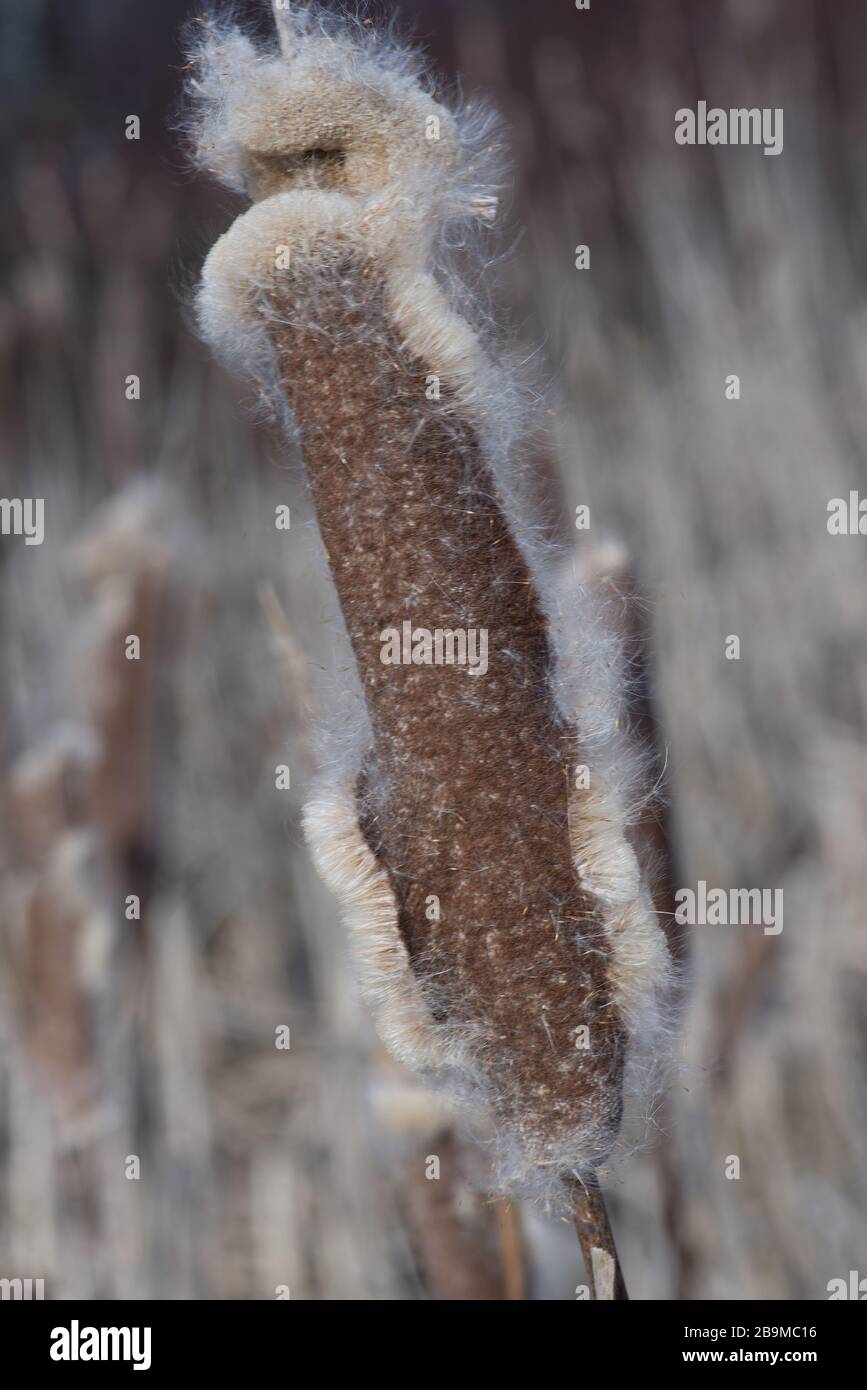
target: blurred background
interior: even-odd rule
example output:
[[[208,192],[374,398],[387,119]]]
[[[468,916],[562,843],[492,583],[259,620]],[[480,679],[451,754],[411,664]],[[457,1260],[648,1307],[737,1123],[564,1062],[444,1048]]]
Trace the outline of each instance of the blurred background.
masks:
[[[190,172],[173,124],[185,72],[180,30],[197,8],[183,0],[0,1],[1,146],[8,209],[0,234],[0,495],[45,498],[45,544],[0,539],[0,1277],[45,1278],[47,1297],[402,1299],[509,1297],[571,1299],[582,1274],[575,1234],[562,1223],[474,1196],[474,1155],[428,1095],[382,1055],[349,974],[334,903],[312,873],[298,825],[313,767],[312,730],[332,686],[334,609],[303,478],[246,386],[217,369],[190,327],[189,298],[203,256],[240,204]],[[641,587],[640,632],[667,769],[667,819],[677,884],[783,888],[785,929],[696,927],[687,942],[690,985],[675,1080],[648,1128],[612,1159],[605,1186],[633,1298],[823,1299],[829,1280],[867,1269],[867,949],[863,908],[867,817],[867,540],[827,533],[827,502],[865,483],[867,352],[867,181],[864,177],[866,9],[855,0],[594,0],[588,13],[563,0],[381,0],[465,93],[487,95],[505,115],[515,160],[495,278],[502,323],[546,389],[536,466],[549,513],[570,547],[575,505],[590,505],[594,540],[622,542]],[[702,99],[715,106],[784,107],[784,152],[674,145],[674,111]],[[268,31],[268,5],[237,3],[237,14]],[[291,532],[274,530],[278,504],[291,506]],[[274,790],[279,763],[292,767],[291,791]],[[141,661],[124,659],[128,633],[142,638]],[[724,659],[728,635],[741,637],[740,661]],[[728,374],[740,375],[741,400],[725,399]],[[577,244],[591,248],[590,269],[575,269]],[[428,1156],[441,1158],[440,1181],[425,1177]],[[140,117],[140,140],[126,139],[128,115]]]

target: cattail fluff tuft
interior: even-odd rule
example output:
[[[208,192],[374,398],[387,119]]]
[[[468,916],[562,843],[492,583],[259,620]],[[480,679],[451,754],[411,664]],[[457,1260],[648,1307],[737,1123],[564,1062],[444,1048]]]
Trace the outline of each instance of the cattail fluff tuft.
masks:
[[[616,1143],[628,1077],[647,1085],[665,1048],[673,981],[669,956],[633,846],[645,776],[626,746],[625,676],[620,641],[588,587],[577,585],[565,603],[554,565],[526,519],[515,439],[523,407],[466,287],[484,267],[484,240],[495,211],[500,158],[496,122],[482,109],[448,108],[437,100],[417,55],[363,22],[335,20],[312,6],[279,17],[279,47],[263,48],[233,27],[203,24],[194,55],[192,135],[198,163],[253,200],[207,256],[197,300],[201,330],[218,355],[253,376],[289,424],[300,446],[355,661],[364,708],[355,756],[328,770],[305,812],[305,834],[320,871],[341,902],[363,988],[384,1040],[395,1055],[488,1119],[499,1189],[564,1202],[564,1179],[590,1180]]]

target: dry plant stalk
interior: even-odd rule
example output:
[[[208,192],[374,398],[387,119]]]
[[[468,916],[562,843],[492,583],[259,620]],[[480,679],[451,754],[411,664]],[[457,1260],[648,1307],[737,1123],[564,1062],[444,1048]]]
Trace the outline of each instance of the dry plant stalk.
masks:
[[[98,512],[93,524],[71,542],[64,555],[63,578],[78,591],[82,614],[69,715],[18,757],[0,791],[0,817],[11,861],[3,866],[11,903],[0,936],[26,1051],[38,1059],[71,1110],[85,1112],[97,1090],[95,1037],[106,1034],[116,980],[136,929],[118,932],[115,903],[130,893],[146,901],[158,859],[153,783],[153,707],[159,656],[173,651],[168,613],[171,608],[177,630],[184,609],[177,592],[178,552],[187,532],[173,521],[177,498],[157,485],[131,485]],[[124,636],[132,632],[142,641],[143,658],[138,664],[124,659]],[[141,539],[159,533],[159,545]]]
[[[573,1209],[596,1296],[624,1293],[595,1175],[618,1138],[625,1081],[645,1090],[665,1046],[670,959],[633,846],[644,770],[626,751],[622,644],[587,588],[573,593],[568,612],[558,611],[546,556],[521,500],[516,438],[522,410],[509,369],[497,363],[456,262],[484,261],[483,236],[496,208],[498,128],[487,112],[435,101],[418,57],[369,26],[306,9],[277,13],[280,50],[258,48],[237,29],[204,24],[194,51],[194,135],[198,162],[254,201],[211,250],[197,300],[202,331],[219,355],[255,377],[300,444],[358,675],[360,717],[352,738],[337,737],[305,816],[307,838],[321,873],[341,901],[364,989],[383,1039],[397,1057],[463,1100],[490,1139],[496,1192],[540,1198],[564,1213]]]

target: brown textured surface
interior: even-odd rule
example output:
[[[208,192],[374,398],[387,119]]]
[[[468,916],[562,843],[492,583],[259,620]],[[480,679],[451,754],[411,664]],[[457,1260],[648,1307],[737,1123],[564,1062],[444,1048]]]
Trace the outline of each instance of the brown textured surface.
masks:
[[[561,1141],[587,1117],[606,1130],[618,1121],[623,1029],[611,1002],[604,957],[586,947],[603,945],[600,923],[577,881],[570,858],[565,809],[575,736],[556,713],[546,680],[549,658],[547,627],[529,573],[494,495],[493,480],[470,430],[425,397],[427,368],[400,349],[374,270],[344,265],[331,282],[296,286],[291,303],[276,304],[283,324],[272,329],[288,400],[298,421],[319,521],[359,669],[374,732],[377,763],[366,768],[363,816],[367,835],[390,875],[400,907],[400,924],[415,967],[436,985],[440,1016],[469,1025],[500,1098],[501,1115],[537,1153],[545,1141]],[[488,628],[488,671],[475,677],[457,666],[383,666],[379,633],[407,619],[424,628]],[[591,1050],[576,1051],[574,1029],[590,1024]],[[440,899],[441,921],[426,921],[425,900],[432,893]]]

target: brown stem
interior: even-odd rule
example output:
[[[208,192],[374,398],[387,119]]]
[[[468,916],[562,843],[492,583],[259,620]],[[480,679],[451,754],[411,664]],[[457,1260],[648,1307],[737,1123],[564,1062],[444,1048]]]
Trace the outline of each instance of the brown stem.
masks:
[[[460,1140],[452,1130],[441,1131],[426,1147],[434,1147],[442,1161],[441,1180],[429,1181],[424,1172],[423,1149],[416,1149],[406,1164],[403,1192],[408,1227],[427,1291],[431,1299],[449,1301],[495,1301],[504,1297],[504,1284],[494,1243],[490,1207],[483,1206],[475,1212],[462,1201],[460,1189],[464,1178]]]
[[[592,1297],[596,1300],[627,1301],[628,1296],[602,1193],[595,1176],[583,1182],[570,1184],[570,1196],[574,1224],[584,1259]]]
[[[519,1208],[509,1199],[499,1199],[496,1203],[496,1211],[499,1233],[503,1278],[504,1299],[511,1301],[523,1301],[526,1297],[525,1253],[524,1249]]]

